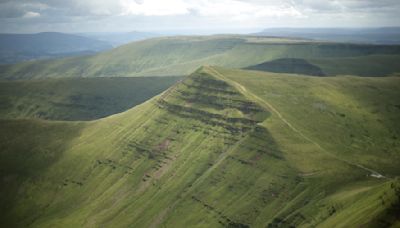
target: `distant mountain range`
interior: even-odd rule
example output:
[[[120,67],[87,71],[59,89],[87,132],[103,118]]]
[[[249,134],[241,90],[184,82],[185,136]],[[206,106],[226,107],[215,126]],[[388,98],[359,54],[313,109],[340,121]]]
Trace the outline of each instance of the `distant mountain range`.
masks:
[[[400,27],[385,27],[381,28],[271,28],[263,30],[262,32],[256,33],[254,35],[268,36],[291,37],[321,40],[340,42],[368,43],[375,44],[400,44]]]
[[[135,31],[131,31],[133,32],[128,32],[110,33],[112,32],[106,33],[87,33],[77,34],[79,35],[94,39],[95,39],[106,42],[110,44],[115,47],[118,46],[126,44],[131,42],[162,36],[160,35],[155,33],[145,32]]]
[[[59,57],[93,54],[94,53],[112,48],[110,44],[106,42],[94,39],[76,35],[52,32],[44,32],[46,33],[28,34],[0,34],[0,63],[5,64],[38,59],[43,59]]]
[[[301,74],[324,75],[386,76],[400,72],[400,67],[398,63],[400,59],[400,46],[388,45],[353,44],[312,41],[301,39],[274,38],[250,36],[230,35],[221,35],[219,36],[195,36],[163,37],[134,42],[96,55],[41,61],[28,62],[0,67],[0,78],[17,80],[26,79],[73,77],[115,77],[148,76],[180,76],[189,74],[202,65],[216,65],[233,68],[248,68],[283,73],[294,73]]]
[[[41,59],[49,59],[73,56],[89,55],[133,42],[164,36],[160,34],[147,32],[133,31],[132,32],[108,33],[91,33],[69,34],[53,32],[48,32],[33,34],[0,34],[0,64],[11,64],[25,61]],[[395,45],[400,43],[400,27],[388,27],[384,28],[272,28],[263,30],[262,32],[251,34],[253,36],[280,37],[291,38],[300,41],[314,40],[334,42]],[[285,58],[288,56],[280,56]]]

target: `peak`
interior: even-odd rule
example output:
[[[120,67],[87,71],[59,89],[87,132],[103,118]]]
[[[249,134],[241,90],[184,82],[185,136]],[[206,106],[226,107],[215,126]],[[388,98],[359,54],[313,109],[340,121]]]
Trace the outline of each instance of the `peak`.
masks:
[[[198,71],[202,71],[212,74],[216,72],[217,71],[215,66],[207,65],[203,65],[197,69],[196,72]]]
[[[223,79],[220,74],[215,68],[215,67],[208,65],[203,65],[194,71],[190,76],[191,77],[197,77],[201,76],[203,77],[207,76],[208,77],[213,78],[213,80],[220,81],[224,81],[224,77]]]
[[[203,65],[199,67],[196,71],[203,71],[211,68],[211,66],[207,65]]]

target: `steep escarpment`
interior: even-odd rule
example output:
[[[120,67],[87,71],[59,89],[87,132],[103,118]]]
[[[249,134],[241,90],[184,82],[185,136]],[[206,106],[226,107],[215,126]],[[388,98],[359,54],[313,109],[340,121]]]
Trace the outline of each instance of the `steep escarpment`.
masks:
[[[347,161],[348,157],[338,154],[334,157],[313,143],[314,135],[310,135],[311,141],[304,137],[308,132],[300,128],[296,131],[289,126],[293,118],[284,121],[288,113],[276,111],[282,108],[265,105],[270,101],[260,96],[269,92],[260,90],[260,94],[254,92],[252,87],[245,83],[240,84],[236,77],[245,78],[254,72],[221,70],[210,67],[202,67],[158,96],[128,111],[92,122],[63,122],[54,126],[53,132],[56,137],[62,135],[62,129],[68,129],[68,142],[55,140],[50,148],[42,137],[43,147],[35,146],[28,150],[36,158],[50,156],[49,149],[58,148],[56,159],[50,159],[45,168],[31,176],[27,175],[13,188],[13,201],[7,201],[7,207],[2,208],[0,221],[12,227],[177,227],[201,226],[206,227],[263,227],[356,226],[374,224],[395,224],[397,216],[398,194],[398,180],[393,176],[386,178],[372,177],[370,172]],[[30,135],[21,135],[18,143],[8,144],[0,142],[1,156],[6,158],[3,151],[14,151],[14,147],[29,141],[23,140]],[[4,167],[7,178],[17,175],[11,167]],[[7,130],[17,131],[27,125],[14,125]],[[14,165],[25,164],[27,160],[18,160]],[[275,87],[290,86],[286,83]],[[35,129],[31,129],[31,134],[35,134]]]
[[[76,225],[83,226],[111,225],[119,226],[132,225],[145,226],[155,222],[160,213],[176,203],[191,187],[221,159],[228,156],[227,152],[252,132],[260,131],[258,124],[268,117],[269,113],[253,102],[248,100],[225,82],[214,78],[203,72],[198,71],[163,94],[129,111],[82,126],[83,130],[62,151],[63,156],[32,180],[28,178],[21,183],[15,201],[3,215],[13,225],[49,226],[53,225],[64,226]],[[34,152],[45,156],[46,152],[34,147]],[[13,145],[3,145],[10,150]],[[229,159],[241,160],[229,155]],[[260,153],[264,153],[260,147]]]

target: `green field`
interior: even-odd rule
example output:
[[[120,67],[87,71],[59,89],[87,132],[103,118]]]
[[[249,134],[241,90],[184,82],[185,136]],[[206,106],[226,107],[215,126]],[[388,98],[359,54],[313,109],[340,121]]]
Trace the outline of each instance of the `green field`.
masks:
[[[93,79],[89,78],[53,79],[27,80],[17,81],[0,81],[0,119],[25,118],[36,118],[54,120],[91,120],[100,118],[121,112],[131,108],[145,101],[162,92],[178,81],[181,77],[148,77],[144,78],[99,78]]]
[[[385,76],[400,72],[400,46],[390,45],[371,45],[336,43],[289,39],[248,36],[241,36],[228,35],[224,36],[199,36],[177,37],[157,38],[128,44],[103,53],[91,56],[69,58],[58,60],[35,61],[12,65],[0,66],[0,79],[20,79],[74,77],[121,77],[144,76],[172,76],[189,74],[202,65],[215,65],[232,68],[243,68],[279,59],[291,59],[295,58],[308,62],[321,70],[323,75],[348,75],[371,76]],[[308,72],[303,70],[292,72],[282,68],[280,72],[304,74]]]
[[[35,120],[0,120],[0,203],[1,227],[250,227],[376,227],[399,226],[400,188],[400,118],[400,77],[357,77],[353,76],[317,77],[238,70],[216,67],[202,67],[163,93],[125,112],[98,120],[86,122],[66,122]],[[257,44],[243,44],[228,51],[235,52],[244,46]],[[230,63],[245,67],[247,59],[243,57],[241,65],[234,61]],[[164,61],[166,65],[174,59],[164,57]],[[174,54],[178,46],[169,46]],[[292,48],[304,48],[302,43]],[[314,52],[326,53],[316,48]],[[266,57],[259,56],[261,63]],[[334,54],[339,58],[343,52]],[[191,54],[200,58],[200,53]]]

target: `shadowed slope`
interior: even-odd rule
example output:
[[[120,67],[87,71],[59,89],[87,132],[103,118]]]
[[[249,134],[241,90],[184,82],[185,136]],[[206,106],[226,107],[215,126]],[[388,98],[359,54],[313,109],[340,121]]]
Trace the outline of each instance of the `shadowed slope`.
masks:
[[[34,200],[30,199],[30,191],[41,191],[46,192],[47,187],[56,187],[54,186],[39,186],[34,184],[49,170],[52,165],[63,159],[63,153],[70,145],[74,138],[78,137],[82,128],[86,125],[82,123],[48,122],[36,120],[0,120],[0,193],[0,203],[1,225],[5,227],[13,227],[18,219],[16,215],[9,212],[17,201],[21,200],[20,196],[22,195],[26,203],[31,205],[30,210],[36,211],[38,205],[34,206]],[[52,199],[53,195],[42,195],[39,197]],[[31,187],[25,188],[21,188],[24,184]],[[28,210],[22,213],[26,214],[32,213]],[[34,189],[36,185],[39,189]]]
[[[100,118],[127,110],[143,102],[164,91],[170,86],[180,79],[180,77],[147,77],[145,78],[92,78],[48,79],[16,81],[4,81],[0,82],[0,118],[6,119],[15,118],[37,118],[55,120],[91,120]]]
[[[325,75],[319,67],[312,64],[303,59],[289,58],[285,59],[279,59],[247,67],[244,69],[252,70],[265,71],[279,73],[293,73],[305,75],[321,76]]]

